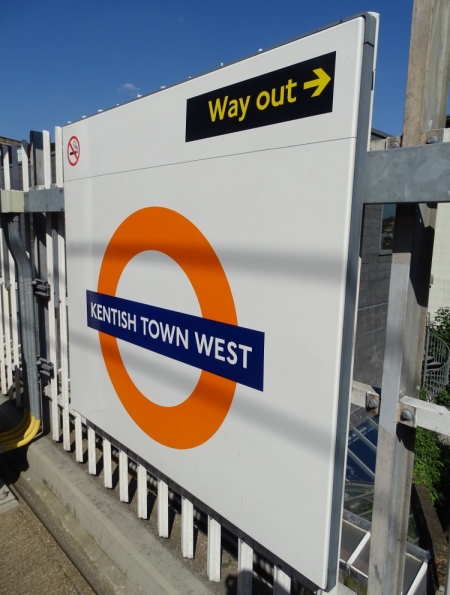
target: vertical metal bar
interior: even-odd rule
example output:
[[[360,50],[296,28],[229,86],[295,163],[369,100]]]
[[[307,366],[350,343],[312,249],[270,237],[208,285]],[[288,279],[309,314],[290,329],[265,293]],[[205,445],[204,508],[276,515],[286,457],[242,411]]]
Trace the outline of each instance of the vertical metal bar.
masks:
[[[425,322],[429,285],[436,209],[420,206],[399,205],[396,214],[383,374],[372,526],[371,548],[369,566],[368,593],[374,595],[402,593],[403,585],[415,433],[413,429],[397,422],[399,398],[405,395],[417,396],[423,357]],[[403,136],[403,146],[417,145],[424,141],[425,131],[445,126],[450,56],[450,3],[438,0],[414,0]]]
[[[88,428],[88,470],[90,474],[95,475],[97,474],[96,455],[96,437],[95,430],[89,427]]]
[[[6,281],[5,277],[6,273],[4,263],[4,253],[6,250],[6,243],[4,240],[4,234],[3,223],[0,223],[0,259],[2,271],[1,290],[1,303],[2,307],[1,312],[1,322],[2,330],[0,340],[0,376],[1,390],[2,394],[7,394],[6,367],[6,344],[7,338],[6,338],[8,323],[8,293],[6,287]]]
[[[47,350],[47,359],[54,364],[55,371],[57,367],[56,326],[54,300],[54,274],[53,241],[53,235],[52,214],[47,214],[45,219],[46,223],[46,243],[45,241],[46,251],[47,279],[50,286],[50,294],[47,304],[48,341]],[[57,375],[56,373],[49,379],[50,396],[51,402],[52,434],[53,440],[59,441],[61,432],[60,423],[60,414],[58,402],[58,386]]]
[[[105,438],[103,441],[103,464],[104,484],[105,488],[113,489],[112,472],[112,467],[111,446],[111,442]]]
[[[119,451],[119,481],[120,501],[128,503],[129,501],[129,492],[128,469],[128,455],[123,451]]]
[[[2,308],[1,324],[2,328],[1,331],[0,350],[0,375],[1,393],[5,395],[7,393],[6,372],[5,346],[4,317],[5,319],[3,292],[3,281],[2,284],[1,298]]]
[[[15,384],[16,406],[18,407],[22,407],[22,396],[21,389],[20,374],[20,370],[18,366],[16,366],[14,376]]]
[[[44,184],[43,161],[43,137],[42,132],[30,131],[30,153],[31,185],[34,188],[42,188]]]
[[[237,591],[237,595],[252,595],[253,571],[253,548],[240,537],[238,540],[238,568]]]
[[[27,192],[30,188],[29,181],[29,172],[28,143],[25,139],[21,141],[22,151],[22,187],[23,191]]]
[[[157,497],[158,521],[158,536],[165,538],[169,538],[169,534],[168,497],[168,484],[164,481],[158,478]]]
[[[221,524],[212,517],[208,515],[208,531],[207,554],[207,572],[209,580],[215,582],[220,582],[221,574]]]
[[[65,245],[65,225],[64,214],[57,215],[57,236],[58,264],[59,306],[58,310],[59,322],[59,333],[61,376],[61,390],[62,410],[63,432],[63,448],[68,451],[70,448],[70,429],[69,406],[69,387],[68,340],[67,301],[66,286],[67,288]]]
[[[63,154],[62,131],[62,127],[55,127],[55,178],[56,186],[62,188],[63,186]]]
[[[18,153],[18,149],[17,145],[11,145],[11,160],[12,164],[11,179],[11,185],[12,189],[19,190],[19,172]]]
[[[83,446],[82,423],[82,419],[80,414],[75,413],[75,447],[76,461],[81,463],[84,461],[83,452]]]
[[[43,164],[44,184],[44,188],[51,188],[51,154],[50,135],[49,131],[43,131]]]
[[[388,312],[382,386],[382,401],[380,411],[372,525],[372,532],[369,574],[369,591],[370,595],[402,592],[413,459],[414,439],[414,430],[401,424],[397,424],[397,416],[399,396],[415,394],[415,390],[411,393],[411,378],[407,378],[407,365],[412,367],[408,370],[410,377],[414,372],[415,359],[411,361],[410,349],[418,329],[410,324],[408,308],[412,309],[411,296],[409,300],[410,256],[408,251],[411,247],[414,207],[410,207],[410,217],[402,216],[395,226],[394,244],[388,307]]]
[[[273,591],[273,595],[289,595],[291,592],[291,577],[282,570],[278,565],[274,565]]]
[[[4,155],[2,154],[4,153],[3,149],[3,145],[0,145],[0,189],[5,189],[4,180],[4,175],[2,174],[3,160]]]
[[[1,146],[2,150],[3,160],[3,172],[4,190],[10,190],[11,188],[10,170],[9,147],[8,145],[2,144]]]
[[[148,513],[147,498],[148,500],[147,474],[146,468],[142,465],[138,463],[137,470],[137,485],[138,507],[138,517],[142,519],[147,519]]]
[[[10,301],[9,297],[10,293],[10,276],[9,271],[11,256],[5,241],[4,230],[0,237],[2,257],[3,278],[4,282],[2,285],[3,311],[4,346],[4,360],[6,379],[3,394],[7,394],[12,384],[12,370],[11,347],[11,324]]]
[[[3,293],[3,288],[4,282],[2,278],[0,295],[1,311],[1,326],[0,349],[0,390],[2,394],[6,394],[6,373],[5,346],[5,334],[4,325],[5,313]]]
[[[12,257],[10,254],[10,292],[11,314],[12,347],[12,371],[14,375],[20,364],[19,357],[19,334],[18,321],[16,276],[16,267]],[[15,402],[18,406],[19,402]]]
[[[53,217],[51,213],[47,213],[45,218],[46,222],[46,238],[45,247],[46,251],[47,279],[50,285],[50,296],[46,305],[48,330],[48,345],[47,358],[53,363],[55,372],[58,367],[57,338],[55,300],[55,261],[53,222]],[[44,188],[49,189],[52,181],[51,176],[51,155],[50,132],[44,130],[42,133],[42,164],[43,184]],[[66,423],[63,422],[63,442],[65,450],[70,450],[70,429],[67,420],[67,413],[63,410],[63,414],[66,413],[65,417]],[[50,380],[50,390],[52,397],[52,405],[55,400],[57,402],[58,390],[58,380],[56,372]],[[58,403],[58,420],[60,419]],[[90,450],[88,445],[88,452],[90,456]],[[54,409],[52,406],[52,413],[54,413]],[[41,332],[46,329],[41,328]]]
[[[427,383],[428,361],[429,348],[430,338],[429,319],[429,315],[428,314],[427,318],[425,334],[425,341],[424,358],[423,381],[423,382],[426,387]],[[428,393],[427,396],[428,398]]]
[[[193,502],[185,496],[182,496],[182,505],[181,518],[182,524],[181,531],[182,553],[183,557],[192,559],[194,556],[194,509]]]
[[[4,351],[6,379],[6,383],[3,389],[3,393],[7,394],[12,386],[12,377],[13,375],[11,353],[11,324],[9,291],[10,287],[9,282],[9,272],[11,257],[4,241],[2,241],[3,252],[2,256],[3,274],[5,282],[2,287],[3,295],[3,307],[4,315],[3,319],[4,335]],[[7,190],[11,189],[9,147],[10,146],[2,144],[4,188]]]
[[[7,391],[10,395],[11,388],[13,384],[13,372],[14,370],[12,354],[12,320],[11,285],[10,283],[5,295],[7,300],[6,317],[5,321],[6,325],[5,342],[6,350],[5,354],[6,358]],[[11,270],[11,265],[14,270],[14,262],[8,250],[6,254],[8,270],[9,271]],[[11,279],[10,272],[8,277]]]
[[[28,158],[28,143],[25,139],[21,141],[22,147],[22,190],[27,193],[30,188],[30,172]],[[15,372],[19,379],[19,390],[16,389],[16,395],[19,394],[20,398],[17,402],[18,406],[22,406],[22,395],[20,391],[20,377],[19,366],[20,362],[19,351],[19,347],[17,344],[17,352],[15,351],[16,347],[14,345],[14,360],[16,364],[16,368]],[[17,335],[17,339],[19,340],[19,333],[17,315],[17,304],[14,310],[15,323]],[[29,236],[32,230],[28,230]],[[15,291],[15,286],[13,283],[14,293]],[[14,296],[14,301],[16,301],[16,296]],[[30,257],[32,256],[30,249]],[[14,341],[14,334],[13,336],[13,343]],[[29,218],[28,221],[32,221]],[[16,385],[17,387],[17,380]]]
[[[8,391],[12,388],[14,380],[15,358],[16,346],[18,349],[18,344],[17,311],[16,288],[16,266],[12,254],[8,251],[8,261],[9,281],[8,296],[9,294],[8,304],[10,329],[11,337],[8,352],[7,362],[8,366]]]

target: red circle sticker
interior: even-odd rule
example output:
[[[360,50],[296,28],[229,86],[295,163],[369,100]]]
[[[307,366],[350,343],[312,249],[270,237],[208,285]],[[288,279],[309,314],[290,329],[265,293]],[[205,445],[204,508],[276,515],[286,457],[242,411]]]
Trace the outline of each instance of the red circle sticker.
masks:
[[[67,147],[67,157],[70,165],[73,166],[77,165],[80,155],[80,144],[78,139],[76,136],[72,136],[69,141]]]
[[[122,273],[132,258],[144,251],[155,250],[167,255],[177,263],[187,276],[196,294],[203,317],[232,325],[237,325],[237,318],[233,296],[224,270],[214,250],[206,238],[194,224],[179,213],[163,207],[147,207],[132,214],[117,228],[106,249],[99,272],[98,293],[115,296]],[[187,399],[178,405],[169,407],[157,404],[139,390],[130,377],[121,356],[116,337],[99,332],[99,337],[103,358],[111,381],[118,396],[129,415],[145,433],[160,444],[177,449],[187,449],[196,447],[207,441],[216,433],[228,414],[236,390],[236,381],[202,370],[197,384]]]

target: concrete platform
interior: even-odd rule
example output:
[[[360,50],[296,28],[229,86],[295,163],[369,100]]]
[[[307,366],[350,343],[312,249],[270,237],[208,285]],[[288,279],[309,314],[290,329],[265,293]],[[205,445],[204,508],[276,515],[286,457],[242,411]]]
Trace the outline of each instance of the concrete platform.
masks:
[[[0,531],[1,545],[0,568],[0,595],[24,595],[30,593],[34,595],[91,595],[95,593],[77,569],[71,562],[32,511],[16,492],[17,499],[13,496],[16,506],[0,511]]]
[[[150,533],[126,506],[115,500],[108,491],[104,490],[48,438],[44,437],[31,445],[27,450],[23,449],[0,456],[0,474],[25,501],[15,511],[8,512],[8,526],[1,517],[0,535],[8,550],[14,552],[8,572],[0,567],[0,582],[6,573],[12,583],[0,588],[0,594],[10,595],[15,574],[23,575],[24,565],[20,560],[21,552],[27,561],[30,557],[30,551],[41,552],[42,560],[36,560],[31,566],[47,568],[45,549],[36,545],[24,547],[23,543],[29,543],[30,532],[23,520],[22,509],[28,502],[55,534],[58,545],[64,547],[94,589],[85,593],[145,595],[211,595],[215,592],[194,574]],[[53,585],[41,592],[59,594],[76,592],[63,585],[60,590],[53,590],[60,577],[52,571]],[[35,592],[34,586],[16,591],[21,594]],[[32,574],[26,565],[26,574],[32,582]],[[13,537],[23,535],[17,543]]]

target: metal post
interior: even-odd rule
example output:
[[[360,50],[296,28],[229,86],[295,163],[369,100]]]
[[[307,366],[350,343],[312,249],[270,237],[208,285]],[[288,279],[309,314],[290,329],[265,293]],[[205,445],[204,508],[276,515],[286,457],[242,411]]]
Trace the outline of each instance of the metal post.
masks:
[[[383,377],[372,527],[371,550],[369,566],[369,595],[402,594],[415,436],[413,429],[398,423],[398,401],[403,395],[417,396],[422,362],[436,207],[401,205],[397,209],[395,226]],[[415,0],[413,14],[404,123],[403,146],[418,145],[424,143],[424,131],[444,127],[448,79],[449,51],[449,0]]]

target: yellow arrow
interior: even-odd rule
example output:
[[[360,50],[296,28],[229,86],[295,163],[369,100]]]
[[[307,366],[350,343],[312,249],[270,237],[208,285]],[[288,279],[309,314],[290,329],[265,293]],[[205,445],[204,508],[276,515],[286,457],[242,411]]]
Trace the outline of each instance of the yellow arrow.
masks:
[[[321,68],[312,70],[318,78],[304,83],[303,89],[307,89],[317,87],[317,88],[314,92],[311,97],[319,96],[325,88],[332,78]]]

